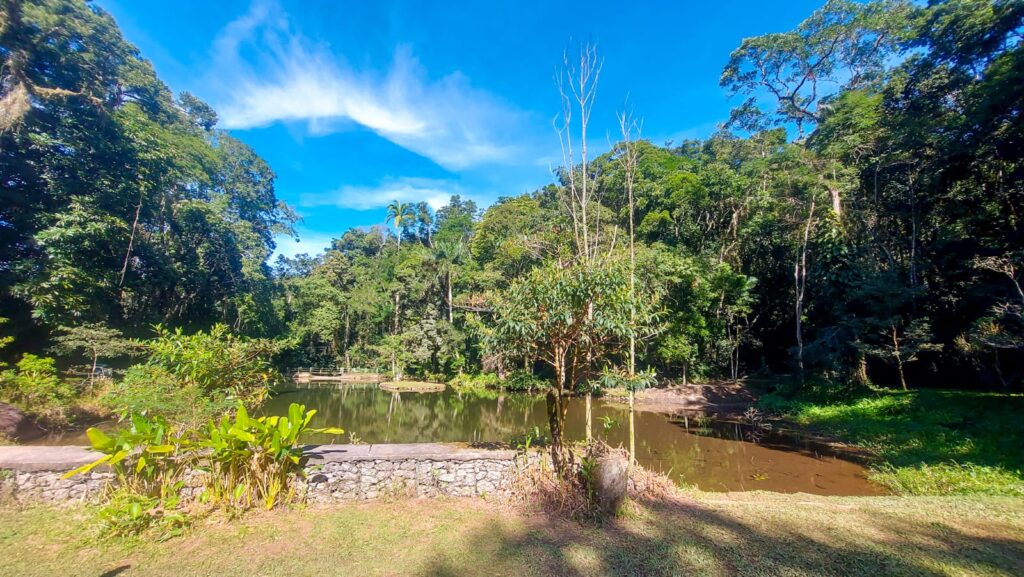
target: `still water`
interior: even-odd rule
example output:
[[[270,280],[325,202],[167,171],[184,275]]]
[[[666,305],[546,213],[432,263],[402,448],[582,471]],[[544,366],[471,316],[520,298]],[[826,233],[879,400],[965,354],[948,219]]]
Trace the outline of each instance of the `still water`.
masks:
[[[790,493],[801,492],[825,495],[880,495],[884,490],[868,481],[862,465],[838,458],[807,441],[733,424],[640,411],[636,415],[638,461],[644,466],[670,475],[678,482],[710,491],[764,490]],[[460,394],[451,389],[432,393],[396,393],[380,390],[375,384],[304,385],[271,398],[263,409],[266,414],[285,414],[290,403],[296,402],[318,410],[311,425],[318,427],[341,427],[347,432],[343,439],[312,435],[309,442],[415,443],[420,442],[521,443],[526,434],[548,431],[544,397],[488,391],[482,394]],[[594,400],[594,432],[613,446],[628,446],[628,413],[626,406],[598,399]],[[570,399],[565,435],[574,440],[585,437],[584,399]]]

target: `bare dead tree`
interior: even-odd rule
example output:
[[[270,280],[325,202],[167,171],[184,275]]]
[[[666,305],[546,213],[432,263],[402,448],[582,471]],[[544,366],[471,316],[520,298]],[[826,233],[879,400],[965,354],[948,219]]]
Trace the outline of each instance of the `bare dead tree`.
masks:
[[[591,213],[594,189],[591,180],[587,147],[587,136],[592,108],[595,101],[598,83],[603,63],[593,43],[580,44],[578,58],[571,58],[567,50],[563,55],[563,68],[556,78],[562,104],[561,114],[555,120],[555,128],[559,137],[568,186],[568,211],[572,221],[574,238],[577,248],[577,257],[583,262],[589,264],[597,254],[596,231],[591,233],[592,221],[594,217]],[[574,127],[578,124],[579,131],[579,171],[576,170],[577,159],[573,136]],[[574,125],[574,115],[578,111],[579,117]]]
[[[563,68],[555,78],[562,105],[561,113],[554,122],[561,146],[565,176],[568,181],[567,207],[572,223],[577,261],[589,267],[597,257],[600,233],[600,207],[594,198],[595,188],[591,180],[587,142],[589,124],[603,62],[598,54],[596,45],[588,42],[580,45],[578,56],[571,57],[567,49],[563,54]],[[588,441],[592,438],[592,398],[589,391],[586,396],[586,437]],[[579,129],[579,169],[577,173],[577,158],[573,131]],[[594,313],[591,307],[586,314],[590,316]],[[588,364],[593,360],[588,358]]]
[[[630,274],[629,296],[630,300],[630,326],[628,374],[631,379],[635,376],[636,366],[636,309],[635,305],[636,287],[635,231],[634,222],[634,191],[638,154],[634,132],[638,138],[642,130],[642,121],[638,121],[631,112],[624,111],[618,115],[622,141],[621,145],[622,149],[618,159],[623,170],[628,203]],[[634,415],[635,393],[632,388],[628,391],[629,409],[629,446],[630,465],[635,464],[635,422]]]

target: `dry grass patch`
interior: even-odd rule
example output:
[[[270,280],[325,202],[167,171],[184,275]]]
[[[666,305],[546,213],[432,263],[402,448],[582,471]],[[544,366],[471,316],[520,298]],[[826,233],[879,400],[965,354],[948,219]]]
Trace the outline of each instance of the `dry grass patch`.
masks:
[[[197,524],[181,538],[162,543],[133,540],[96,541],[90,514],[80,508],[0,508],[0,554],[5,575],[100,575],[113,570],[124,576],[243,575],[570,575],[841,575],[845,576],[914,575],[1012,576],[1024,574],[1024,500],[998,497],[818,497],[806,495],[688,493],[669,500],[636,503],[617,518],[600,522],[575,522],[526,503],[513,504],[475,499],[403,500],[311,507],[248,514],[240,518],[212,517]]]
[[[446,384],[417,381],[393,381],[391,382],[383,382],[379,384],[379,388],[386,391],[397,392],[439,392],[445,390]]]

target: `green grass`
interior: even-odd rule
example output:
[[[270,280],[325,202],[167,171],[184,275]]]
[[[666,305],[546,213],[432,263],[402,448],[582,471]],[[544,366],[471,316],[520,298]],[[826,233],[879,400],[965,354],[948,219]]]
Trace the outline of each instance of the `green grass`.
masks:
[[[255,513],[231,520],[215,518],[199,522],[182,537],[159,543],[149,540],[96,541],[92,518],[83,508],[0,507],[0,574],[25,576],[60,575],[185,576],[202,575],[412,575],[435,576],[474,575],[776,575],[805,576],[955,575],[1010,576],[1024,573],[1024,500],[998,497],[923,498],[919,497],[826,498],[803,495],[696,493],[679,501],[631,507],[621,518],[598,525],[576,523],[534,511],[477,500],[405,500]]]
[[[872,478],[900,494],[931,495],[975,494],[1024,496],[1024,395],[926,390],[904,392],[876,390],[863,397],[830,403],[803,399],[788,399],[773,393],[762,398],[760,405],[803,427],[831,436],[866,450],[877,458],[872,465]]]

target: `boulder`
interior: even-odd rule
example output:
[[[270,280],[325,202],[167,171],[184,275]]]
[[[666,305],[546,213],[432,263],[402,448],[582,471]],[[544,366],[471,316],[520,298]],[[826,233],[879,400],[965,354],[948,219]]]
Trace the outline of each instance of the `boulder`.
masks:
[[[44,435],[45,431],[34,421],[24,413],[18,409],[5,403],[0,402],[0,436],[13,441],[21,442],[34,440]]]
[[[594,473],[593,485],[598,507],[602,514],[611,515],[616,513],[624,501],[627,492],[628,470],[628,457],[624,451],[612,450],[598,458]]]

